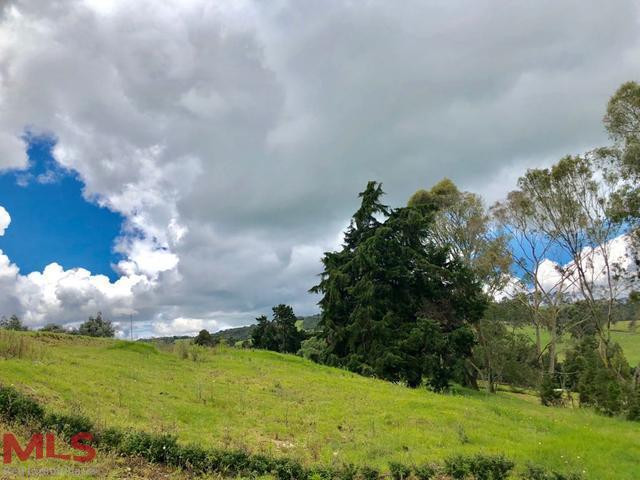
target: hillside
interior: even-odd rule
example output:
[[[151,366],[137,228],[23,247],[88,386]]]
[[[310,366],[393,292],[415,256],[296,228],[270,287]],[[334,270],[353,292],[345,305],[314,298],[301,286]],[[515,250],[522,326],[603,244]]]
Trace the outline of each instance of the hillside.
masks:
[[[52,334],[25,333],[25,344],[20,357],[0,361],[0,378],[55,410],[85,414],[103,425],[175,433],[181,442],[193,442],[205,446],[228,446],[298,458],[305,463],[351,462],[385,467],[389,461],[418,462],[440,459],[458,453],[503,453],[521,465],[529,461],[564,471],[585,471],[588,479],[636,479],[640,452],[638,424],[599,416],[588,410],[543,408],[535,397],[505,393],[493,396],[467,391],[441,396],[422,390],[414,390],[311,363],[298,357],[267,352],[218,347],[211,350],[198,350],[198,359],[182,359],[175,352],[145,344]]]

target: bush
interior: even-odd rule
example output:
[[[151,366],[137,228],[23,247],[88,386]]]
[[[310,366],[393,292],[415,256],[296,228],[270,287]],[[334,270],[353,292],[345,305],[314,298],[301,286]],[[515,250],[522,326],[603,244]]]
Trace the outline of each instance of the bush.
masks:
[[[545,374],[541,383],[539,393],[542,405],[547,406],[557,406],[562,405],[562,390],[556,387],[558,387],[553,376]]]
[[[367,466],[364,466],[359,469],[359,475],[358,475],[361,480],[378,480],[378,479],[380,475],[378,470],[372,468]]]
[[[14,422],[22,424],[30,424],[34,423],[40,425],[44,417],[44,411],[40,405],[30,398],[20,393],[12,387],[0,387],[0,415],[5,422]]]
[[[431,465],[423,465],[414,467],[414,474],[418,480],[430,480],[435,479],[437,473],[437,469]]]
[[[635,390],[630,394],[629,407],[628,405],[627,418],[629,420],[636,421],[640,421],[640,386],[635,388]]]
[[[301,480],[307,477],[305,470],[298,461],[290,459],[278,459],[274,461],[274,467],[272,473],[280,480]]]
[[[407,480],[411,473],[411,469],[405,465],[395,462],[390,462],[389,467],[390,472],[392,480]]]
[[[469,469],[474,476],[475,480],[503,480],[508,478],[510,472],[514,466],[513,462],[501,456],[477,455],[469,459]]]
[[[171,435],[156,435],[143,432],[136,432],[125,435],[121,441],[118,449],[119,453],[130,456],[139,456],[151,462],[176,465],[176,459],[179,458],[177,441],[175,437]]]
[[[49,413],[44,418],[42,426],[47,429],[49,429],[61,435],[66,439],[70,439],[74,435],[81,432],[92,432],[94,428],[93,422],[92,422],[86,417],[75,415],[62,415]]]
[[[120,451],[120,446],[123,440],[124,436],[123,432],[117,429],[113,428],[109,428],[100,432],[96,437],[96,442],[103,447],[115,452]]]
[[[564,474],[554,471],[547,471],[541,467],[530,464],[526,466],[525,470],[520,477],[523,480],[581,480],[585,477],[578,473],[572,473]]]
[[[444,468],[444,473],[449,476],[456,480],[463,480],[470,472],[469,466],[468,462],[466,458],[461,456],[448,457],[450,458],[445,459]]]

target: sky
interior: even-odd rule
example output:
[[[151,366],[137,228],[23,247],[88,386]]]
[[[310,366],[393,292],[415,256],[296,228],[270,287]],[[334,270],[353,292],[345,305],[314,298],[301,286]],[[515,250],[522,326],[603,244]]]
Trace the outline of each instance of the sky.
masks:
[[[135,336],[186,334],[247,324],[277,303],[289,303],[299,315],[315,313],[317,298],[306,291],[317,281],[322,253],[339,245],[342,232],[357,205],[357,195],[370,179],[382,182],[390,205],[401,206],[417,188],[428,188],[446,176],[464,189],[480,193],[489,205],[507,193],[526,169],[550,165],[565,154],[578,153],[608,142],[601,122],[608,99],[623,81],[637,80],[640,63],[640,15],[636,1],[471,1],[235,1],[231,2],[189,1],[9,0],[0,3],[0,315],[18,314],[32,328],[52,322],[73,326],[99,311],[122,326],[119,334],[128,336],[129,319],[133,319]]]

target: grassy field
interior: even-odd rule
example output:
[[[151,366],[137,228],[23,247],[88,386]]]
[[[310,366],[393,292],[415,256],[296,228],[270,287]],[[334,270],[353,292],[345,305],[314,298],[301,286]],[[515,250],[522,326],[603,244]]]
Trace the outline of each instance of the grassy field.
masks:
[[[630,322],[622,321],[615,324],[612,329],[611,336],[612,340],[616,342],[621,346],[630,365],[633,366],[640,364],[640,328],[638,330],[631,328]],[[560,339],[559,346],[559,352],[561,358],[564,352],[571,344],[572,340],[569,335],[565,335]],[[526,334],[535,341],[535,332],[533,327],[526,327],[519,330]],[[550,336],[544,329],[541,333],[542,342],[543,346],[549,342]]]
[[[543,408],[534,397],[502,393],[493,396],[467,391],[446,395],[438,395],[361,377],[339,370],[318,365],[294,356],[224,347],[210,350],[194,361],[146,344],[32,333],[23,335],[27,341],[21,358],[0,360],[0,378],[57,411],[83,413],[103,425],[177,434],[179,441],[197,443],[204,446],[234,447],[296,458],[308,463],[352,462],[385,468],[388,461],[417,462],[436,460],[459,453],[502,453],[523,465],[528,461],[563,471],[585,471],[588,479],[637,479],[640,460],[640,432],[638,424],[599,416],[588,410]]]

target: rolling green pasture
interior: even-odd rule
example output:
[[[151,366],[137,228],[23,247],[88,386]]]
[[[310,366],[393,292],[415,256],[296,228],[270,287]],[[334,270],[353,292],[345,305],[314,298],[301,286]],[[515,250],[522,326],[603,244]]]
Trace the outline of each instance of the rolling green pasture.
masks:
[[[316,463],[350,462],[386,468],[388,461],[417,462],[440,460],[450,455],[475,453],[504,454],[523,466],[528,460],[560,471],[584,471],[589,479],[637,480],[640,474],[640,424],[603,417],[584,409],[542,408],[533,397],[501,393],[493,396],[464,390],[455,394],[439,395],[354,375],[348,372],[311,363],[299,357],[268,352],[216,347],[194,361],[146,344],[49,334],[25,333],[28,345],[22,358],[0,360],[0,381],[35,397],[52,410],[85,414],[101,425],[174,433],[181,442],[191,442],[206,446],[239,448],[297,458],[307,464]]]

